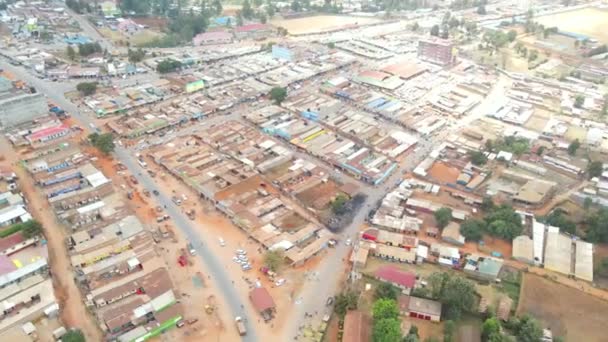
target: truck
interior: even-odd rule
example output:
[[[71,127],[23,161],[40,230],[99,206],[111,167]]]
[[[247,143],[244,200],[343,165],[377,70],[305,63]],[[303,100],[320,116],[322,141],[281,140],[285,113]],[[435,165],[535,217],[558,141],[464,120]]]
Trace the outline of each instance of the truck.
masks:
[[[197,253],[192,243],[188,243],[187,246],[187,248],[191,256],[196,256]]]
[[[237,330],[240,336],[245,336],[247,332],[246,329],[245,325],[242,318],[240,316],[236,316],[238,317],[235,317],[235,325],[236,323]]]

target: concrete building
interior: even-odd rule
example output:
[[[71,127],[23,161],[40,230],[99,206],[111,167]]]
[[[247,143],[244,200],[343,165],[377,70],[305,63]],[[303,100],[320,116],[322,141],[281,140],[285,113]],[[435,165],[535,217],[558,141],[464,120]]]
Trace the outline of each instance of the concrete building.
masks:
[[[572,241],[570,237],[559,233],[559,229],[555,228],[549,230],[546,235],[546,243],[544,261],[544,267],[547,269],[571,276],[573,272],[572,257]]]
[[[42,93],[24,94],[5,93],[0,95],[0,127],[6,128],[15,126],[35,119],[48,114],[48,109],[45,97]]]
[[[465,237],[460,234],[460,225],[452,220],[443,230],[441,234],[442,240],[448,243],[460,246],[463,246],[465,243]]]
[[[454,45],[450,42],[445,40],[435,39],[430,40],[420,40],[418,47],[418,57],[423,60],[436,64],[444,66],[453,64],[456,58],[453,51]]]
[[[425,320],[429,320],[435,322],[439,322],[441,318],[442,304],[439,302],[427,299],[410,296],[401,296],[398,301],[401,313],[410,317],[415,318],[419,318]]]
[[[403,271],[394,266],[387,265],[378,269],[374,274],[377,279],[381,281],[387,282],[399,288],[405,294],[409,294],[414,287],[416,282],[416,276],[414,273]]]
[[[513,250],[512,254],[513,258],[519,261],[527,263],[532,265],[535,264],[534,255],[534,241],[529,237],[525,235],[516,237],[513,241]]]

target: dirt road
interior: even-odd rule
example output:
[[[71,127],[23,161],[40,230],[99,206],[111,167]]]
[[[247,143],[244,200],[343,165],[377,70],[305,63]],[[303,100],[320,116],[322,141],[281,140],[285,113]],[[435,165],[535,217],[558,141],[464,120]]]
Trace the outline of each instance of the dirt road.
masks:
[[[2,163],[12,166],[19,179],[20,187],[28,202],[28,208],[35,219],[42,223],[44,232],[48,245],[49,260],[56,298],[60,304],[62,320],[67,327],[73,327],[81,329],[89,341],[101,341],[103,336],[97,325],[87,310],[81,298],[81,294],[74,281],[74,275],[64,242],[66,238],[65,228],[57,222],[53,212],[50,208],[46,199],[35,187],[26,170],[17,165],[20,157],[11,149],[11,145],[3,136],[0,140],[0,154],[7,158]]]

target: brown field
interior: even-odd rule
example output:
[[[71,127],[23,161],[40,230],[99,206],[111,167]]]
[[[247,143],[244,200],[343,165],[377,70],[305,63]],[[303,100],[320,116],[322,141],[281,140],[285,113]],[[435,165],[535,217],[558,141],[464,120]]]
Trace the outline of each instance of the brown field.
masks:
[[[429,177],[433,178],[442,183],[453,183],[455,184],[458,177],[460,173],[460,169],[447,165],[442,162],[436,162],[428,171]]]
[[[554,336],[563,336],[566,341],[576,341],[595,342],[606,341],[605,330],[605,324],[608,313],[608,303],[604,301],[570,287],[555,283],[535,275],[525,274],[523,278],[522,290],[517,315],[529,313],[542,321],[544,327],[549,327],[553,332]]]
[[[327,208],[330,203],[338,193],[338,187],[336,183],[330,181],[320,184],[312,188],[306,190],[300,193],[296,196],[305,206],[314,208],[320,210]]]
[[[606,22],[608,22],[608,11],[595,8],[586,8],[583,9],[555,14],[546,16],[536,17],[535,21],[547,27],[557,27],[562,30],[578,33],[590,36],[595,39],[604,43],[608,42],[608,32],[606,29]],[[580,24],[584,21],[584,25]]]
[[[272,25],[282,27],[288,30],[289,34],[303,34],[321,32],[337,28],[348,25],[357,24],[368,24],[380,21],[379,19],[371,18],[352,17],[344,16],[330,16],[317,16],[292,19],[278,19],[269,21]]]

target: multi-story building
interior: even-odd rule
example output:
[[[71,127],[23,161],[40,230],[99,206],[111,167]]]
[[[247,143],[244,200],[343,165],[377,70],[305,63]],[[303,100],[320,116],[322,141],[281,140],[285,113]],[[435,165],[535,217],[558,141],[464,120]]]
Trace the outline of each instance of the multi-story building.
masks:
[[[445,40],[437,39],[432,39],[430,40],[420,40],[418,47],[418,57],[423,60],[436,64],[443,65],[449,65],[454,63],[456,58],[453,50],[455,46],[450,42]]]
[[[43,94],[39,93],[30,94],[26,93],[19,94],[11,92],[0,94],[0,127],[12,127],[26,122],[31,121],[48,113],[47,103]]]

